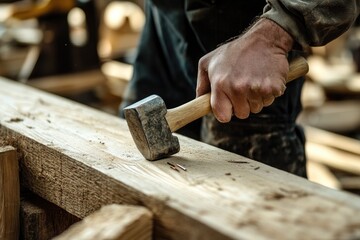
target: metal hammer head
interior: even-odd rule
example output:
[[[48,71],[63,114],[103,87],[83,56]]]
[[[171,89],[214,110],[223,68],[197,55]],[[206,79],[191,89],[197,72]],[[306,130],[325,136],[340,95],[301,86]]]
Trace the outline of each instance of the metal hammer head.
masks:
[[[162,98],[156,95],[152,95],[125,108],[124,111],[125,117],[129,127],[131,134],[138,149],[147,160],[157,160],[179,152],[180,146],[177,137],[173,136],[165,117],[167,110],[166,106]]]

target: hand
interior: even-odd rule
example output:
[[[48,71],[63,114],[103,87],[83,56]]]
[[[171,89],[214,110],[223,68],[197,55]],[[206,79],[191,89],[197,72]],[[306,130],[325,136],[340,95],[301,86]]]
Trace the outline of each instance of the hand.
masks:
[[[210,101],[213,113],[220,122],[229,122],[233,114],[240,119],[244,119],[248,117],[250,113],[259,113],[263,108],[272,104],[275,98],[282,95],[286,89],[285,85],[289,67],[287,56],[288,51],[292,48],[293,40],[290,35],[273,21],[266,19],[260,19],[253,27],[240,37],[225,44],[204,56],[199,60],[197,90],[197,97],[211,91],[211,99]]]

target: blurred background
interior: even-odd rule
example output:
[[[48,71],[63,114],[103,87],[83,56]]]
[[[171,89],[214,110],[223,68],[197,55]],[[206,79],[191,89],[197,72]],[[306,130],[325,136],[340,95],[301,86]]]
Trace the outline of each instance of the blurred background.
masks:
[[[137,45],[145,19],[143,8],[144,0],[123,1],[104,0],[0,0],[0,76],[65,97],[115,115],[118,113],[118,107],[122,100],[124,90],[132,74],[132,66]],[[304,110],[297,121],[305,127],[308,142],[306,146],[308,161],[308,169],[309,179],[335,189],[340,189],[359,194],[360,190],[360,29],[358,21],[348,32],[324,47],[310,48],[308,59],[310,70],[306,77],[306,81],[302,96]]]
[[[145,19],[143,11],[143,1],[75,0],[8,0],[0,2],[0,75],[13,80],[17,81],[97,107],[115,115],[125,87],[132,73],[132,63],[137,44]]]

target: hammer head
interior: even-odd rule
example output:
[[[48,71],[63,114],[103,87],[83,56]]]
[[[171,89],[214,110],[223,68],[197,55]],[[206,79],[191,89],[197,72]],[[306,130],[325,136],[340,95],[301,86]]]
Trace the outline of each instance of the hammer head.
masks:
[[[180,146],[177,137],[173,136],[165,117],[167,110],[166,106],[162,98],[156,95],[152,95],[125,108],[124,112],[127,123],[132,136],[137,147],[144,157],[148,160],[157,160],[179,152]]]

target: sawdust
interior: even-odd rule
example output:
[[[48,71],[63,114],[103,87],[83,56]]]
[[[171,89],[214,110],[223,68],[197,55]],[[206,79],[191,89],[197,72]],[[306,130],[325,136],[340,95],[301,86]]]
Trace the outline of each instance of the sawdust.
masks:
[[[250,163],[246,161],[232,160],[228,160],[227,162],[232,163],[243,164],[247,164]]]
[[[239,228],[243,228],[247,226],[249,226],[253,227],[257,225],[258,225],[258,221],[254,219],[248,219],[246,220],[239,221],[236,223],[236,227]]]
[[[269,201],[273,200],[273,201],[285,199],[296,199],[309,196],[309,193],[303,191],[297,190],[289,190],[281,188],[279,188],[279,190],[274,192],[266,193],[262,194],[265,200]]]
[[[23,120],[24,119],[17,117],[13,117],[15,118],[12,118],[6,121],[6,122],[10,123],[17,122],[22,122]]]

